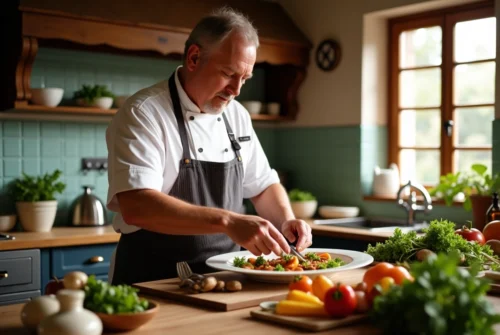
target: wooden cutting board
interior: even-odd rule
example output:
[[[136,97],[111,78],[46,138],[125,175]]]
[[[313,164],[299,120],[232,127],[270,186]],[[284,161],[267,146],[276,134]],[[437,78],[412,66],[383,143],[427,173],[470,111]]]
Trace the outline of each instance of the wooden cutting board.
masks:
[[[284,316],[275,314],[274,311],[255,310],[250,312],[252,317],[258,319],[273,323],[275,323],[317,332],[354,324],[364,322],[368,320],[368,315],[366,314],[353,315],[340,319],[332,319],[317,317]]]
[[[229,311],[257,306],[263,301],[278,300],[284,299],[288,292],[288,284],[278,284],[264,283],[247,280],[244,275],[226,271],[209,274],[214,276],[219,280],[229,281],[232,280],[237,280],[241,282],[243,287],[242,291],[234,292],[211,292],[192,294],[183,288],[179,288],[180,278],[175,278],[135,284],[133,286],[139,289],[141,293],[165,298],[186,303],[190,305],[196,305],[212,309],[223,311]]]

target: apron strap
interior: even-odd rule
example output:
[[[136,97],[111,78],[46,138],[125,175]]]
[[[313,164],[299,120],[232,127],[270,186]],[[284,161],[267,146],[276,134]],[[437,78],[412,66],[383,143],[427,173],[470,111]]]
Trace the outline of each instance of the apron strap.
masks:
[[[233,149],[236,154],[238,161],[241,161],[242,159],[239,150],[241,150],[241,146],[239,144],[236,140],[235,136],[230,125],[228,121],[225,113],[223,112],[222,114],[226,128],[227,133],[229,138],[231,142],[231,145]]]
[[[175,80],[175,72],[169,77],[169,89],[174,109],[174,112],[178,126],[179,133],[181,141],[183,148],[183,157],[182,161],[186,164],[190,164],[191,162],[190,152],[188,142],[187,131],[185,126],[184,119],[176,85]]]

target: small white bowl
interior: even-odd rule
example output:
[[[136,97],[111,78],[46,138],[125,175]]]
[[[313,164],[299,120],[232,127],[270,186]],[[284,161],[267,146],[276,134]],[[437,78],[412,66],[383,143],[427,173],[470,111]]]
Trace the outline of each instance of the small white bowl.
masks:
[[[319,213],[321,217],[326,218],[346,218],[355,217],[359,215],[359,208],[357,207],[351,207],[329,206],[320,206],[318,210]]]
[[[110,109],[113,103],[113,98],[109,97],[99,97],[101,98],[97,98],[91,103],[90,104],[86,103],[85,99],[80,99],[82,98],[77,99],[76,101],[79,106],[90,107],[94,107],[102,109]]]
[[[63,96],[64,90],[61,88],[32,88],[31,91],[32,96],[31,98],[31,102],[36,105],[39,105],[51,107],[56,107],[61,101]]]
[[[294,201],[290,203],[291,205],[292,210],[295,216],[300,219],[308,219],[312,217],[316,211],[317,205],[317,201],[315,200],[310,200],[308,201]]]
[[[258,101],[243,101],[241,103],[250,114],[259,114],[262,110],[262,102]]]
[[[0,232],[5,232],[9,231],[15,227],[17,216],[15,215],[3,215],[1,216],[0,217]]]
[[[115,103],[118,108],[120,108],[124,105],[126,101],[130,96],[131,95],[124,95],[120,96],[116,96],[115,99]]]

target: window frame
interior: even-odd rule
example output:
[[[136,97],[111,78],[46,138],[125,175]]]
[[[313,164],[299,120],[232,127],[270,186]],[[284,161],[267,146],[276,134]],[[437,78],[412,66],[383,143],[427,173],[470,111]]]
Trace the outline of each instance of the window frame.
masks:
[[[399,157],[401,149],[414,147],[404,147],[400,145],[399,138],[399,114],[402,109],[429,109],[437,107],[441,112],[441,132],[440,136],[441,146],[436,150],[440,150],[440,175],[453,172],[454,146],[454,140],[457,133],[453,127],[452,136],[447,136],[443,128],[444,121],[453,119],[453,109],[462,107],[462,105],[453,105],[453,70],[455,65],[462,64],[481,63],[492,59],[459,63],[453,62],[453,39],[454,27],[457,22],[472,20],[490,17],[495,17],[494,1],[487,1],[458,6],[396,18],[389,20],[389,38],[389,57],[388,106],[388,164],[395,163],[401,168]],[[399,67],[399,36],[402,31],[441,25],[442,33],[442,62],[440,66],[420,66],[407,69],[441,68],[441,106],[437,106],[421,108],[399,108],[399,75],[401,71]],[[485,148],[475,147],[468,150],[487,150],[492,151],[493,148]],[[467,105],[467,107],[492,106],[490,104],[482,104],[480,105]],[[424,185],[429,188],[434,185]],[[430,148],[418,148],[424,150]],[[496,71],[498,76],[498,67]],[[496,65],[496,57],[494,60]]]

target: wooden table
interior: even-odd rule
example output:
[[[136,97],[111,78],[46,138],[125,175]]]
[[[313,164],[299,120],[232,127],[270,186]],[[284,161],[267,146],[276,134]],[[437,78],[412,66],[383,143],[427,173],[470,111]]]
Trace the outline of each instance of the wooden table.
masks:
[[[304,334],[304,331],[278,325],[258,321],[250,317],[250,311],[259,308],[255,307],[228,312],[220,312],[188,306],[170,301],[153,297],[149,297],[160,303],[160,310],[153,320],[137,330],[126,333],[127,335],[148,334],[212,334],[216,335],[227,334],[249,335],[262,334],[278,335],[283,334]],[[0,306],[0,334],[32,334],[20,323],[20,312],[23,305]],[[354,325],[314,334],[347,334],[351,335],[364,334],[380,334],[380,332],[368,323],[364,324]],[[331,279],[351,284],[359,282],[365,270],[361,269],[338,273]],[[488,297],[494,305],[496,310],[500,313],[500,298],[494,297]],[[500,325],[496,325],[495,329],[496,333],[500,333]],[[343,281],[343,278],[350,278],[350,281]]]

